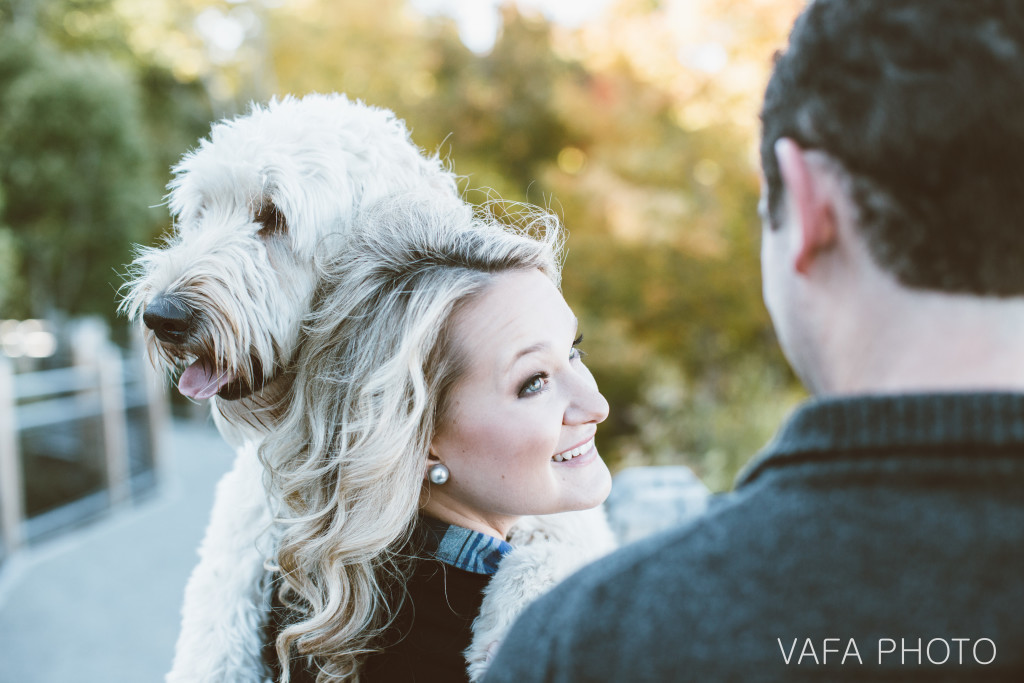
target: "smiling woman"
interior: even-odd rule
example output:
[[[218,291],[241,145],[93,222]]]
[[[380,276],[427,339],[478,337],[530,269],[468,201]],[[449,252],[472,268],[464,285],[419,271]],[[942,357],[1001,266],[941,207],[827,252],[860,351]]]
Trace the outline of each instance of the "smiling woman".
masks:
[[[274,608],[266,636],[268,665],[284,680],[451,681],[468,680],[467,664],[479,664],[494,652],[501,633],[527,601],[597,552],[567,545],[573,564],[548,554],[526,581],[498,575],[508,567],[523,567],[513,543],[521,517],[593,509],[609,495],[611,475],[596,451],[595,434],[609,407],[582,361],[576,319],[558,290],[561,230],[556,219],[538,211],[523,231],[472,215],[464,204],[425,197],[403,196],[388,199],[369,213],[346,247],[321,264],[311,314],[301,333],[287,416],[260,451],[272,474],[272,490],[283,503]]]
[[[512,271],[494,276],[487,290],[456,316],[452,332],[466,362],[465,374],[452,392],[446,421],[438,425],[427,462],[444,464],[452,474],[451,481],[442,487],[430,486],[424,513],[503,539],[517,517],[526,514],[543,514],[587,508],[600,504],[610,492],[611,478],[594,445],[596,426],[608,415],[608,405],[582,361],[577,341],[576,319],[549,277],[537,269]]]

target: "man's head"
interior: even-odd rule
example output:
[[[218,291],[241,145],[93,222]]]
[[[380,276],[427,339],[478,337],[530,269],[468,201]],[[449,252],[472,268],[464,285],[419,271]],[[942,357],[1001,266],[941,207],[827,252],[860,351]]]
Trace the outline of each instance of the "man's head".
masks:
[[[778,56],[762,109],[762,140],[765,297],[786,353],[812,391],[858,390],[838,381],[832,365],[845,363],[846,377],[878,371],[901,346],[931,346],[906,335],[909,319],[920,329],[938,330],[943,316],[935,306],[955,306],[958,315],[1000,302],[1024,302],[1024,244],[1018,225],[1024,218],[1024,2],[1011,0],[813,0],[795,24],[787,50]]]
[[[1024,245],[1018,225],[1024,218],[1024,4],[1016,0],[814,0],[795,24],[787,51],[779,55],[765,96],[761,150],[769,215],[775,227],[782,221],[784,187],[774,146],[780,138],[792,138],[801,148],[823,151],[843,169],[862,235],[877,263],[907,287],[962,293],[1006,295],[1024,294]]]

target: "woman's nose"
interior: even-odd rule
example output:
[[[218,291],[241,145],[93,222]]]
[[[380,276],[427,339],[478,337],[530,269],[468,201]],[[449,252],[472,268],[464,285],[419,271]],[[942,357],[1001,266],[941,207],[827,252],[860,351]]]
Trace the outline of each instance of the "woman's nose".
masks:
[[[604,421],[609,413],[609,404],[605,398],[600,392],[595,381],[589,371],[584,368],[581,373],[577,373],[571,388],[572,393],[563,418],[564,424],[574,424],[599,423]]]

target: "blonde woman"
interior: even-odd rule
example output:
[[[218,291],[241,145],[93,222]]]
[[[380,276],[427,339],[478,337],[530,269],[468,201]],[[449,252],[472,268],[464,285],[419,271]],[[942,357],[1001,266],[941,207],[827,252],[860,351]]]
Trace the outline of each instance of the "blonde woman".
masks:
[[[583,362],[577,321],[559,291],[561,233],[557,220],[537,213],[523,230],[470,215],[465,207],[406,195],[382,203],[335,259],[323,264],[311,318],[303,328],[297,374],[285,420],[260,450],[271,474],[271,489],[282,503],[274,609],[267,630],[267,663],[281,681],[458,681],[479,678],[503,631],[526,602],[606,547],[608,533],[577,520],[562,528],[521,517],[595,508],[610,492],[610,475],[595,446],[596,426],[607,417],[608,406]],[[551,542],[530,546],[537,537]]]

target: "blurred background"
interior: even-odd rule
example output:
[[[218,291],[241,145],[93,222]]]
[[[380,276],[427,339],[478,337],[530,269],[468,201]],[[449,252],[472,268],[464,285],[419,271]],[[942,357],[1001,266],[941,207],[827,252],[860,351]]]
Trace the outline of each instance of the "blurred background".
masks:
[[[635,465],[689,465],[712,490],[724,490],[802,394],[780,354],[760,297],[757,152],[758,106],[774,53],[804,0],[147,0],[0,0],[0,522],[0,660],[55,639],[59,627],[75,635],[144,606],[165,616],[119,636],[121,669],[103,680],[156,681],[169,664],[181,594],[209,508],[213,485],[232,457],[210,426],[205,407],[188,404],[146,368],[136,335],[117,313],[117,293],[134,244],[155,244],[170,222],[162,200],[171,165],[209,130],[210,123],[278,94],[338,91],[396,111],[422,149],[439,152],[465,180],[469,200],[483,202],[490,195],[544,205],[560,213],[570,233],[563,291],[581,321],[587,360],[613,410],[601,430],[601,452],[615,471]],[[0,681],[88,681],[86,660],[102,669],[111,649],[80,640],[70,678],[36,659],[28,674],[0,670]],[[49,608],[59,613],[85,593],[96,599],[58,627],[44,618]],[[108,585],[114,564],[126,575],[112,595]],[[139,670],[125,664],[141,648]]]

